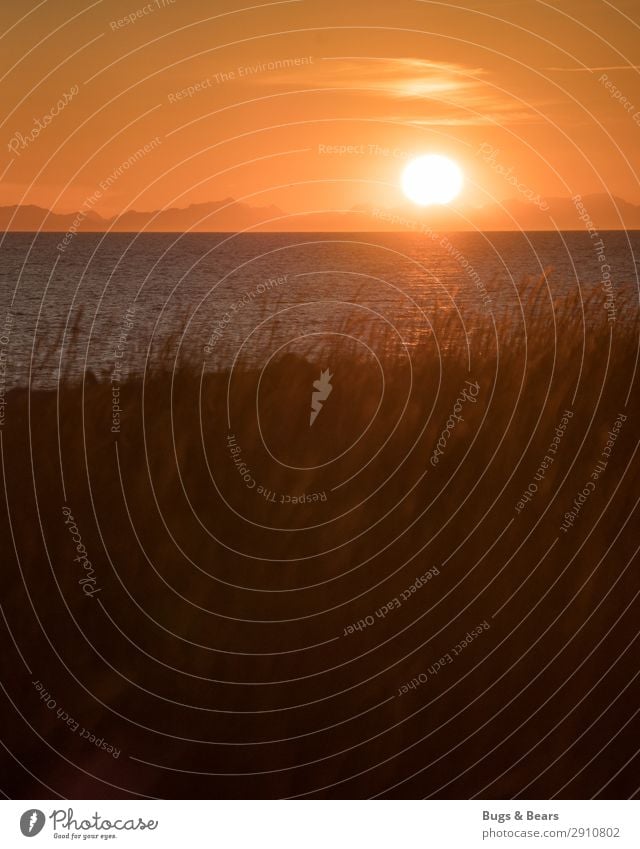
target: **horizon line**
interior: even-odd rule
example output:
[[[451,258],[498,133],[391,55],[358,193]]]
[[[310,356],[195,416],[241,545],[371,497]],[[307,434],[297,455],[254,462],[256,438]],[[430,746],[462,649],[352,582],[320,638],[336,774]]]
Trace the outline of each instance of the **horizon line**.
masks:
[[[384,234],[405,235],[403,234],[421,235],[420,230],[275,230],[200,230],[196,231],[180,230],[91,230],[77,231],[73,238],[91,235],[190,235],[199,236],[235,234],[240,235],[262,235],[285,234],[309,235],[313,234],[334,235],[365,234],[377,235]],[[474,234],[485,233],[582,233],[589,235],[588,229],[580,228],[571,228],[495,229],[491,228],[475,229],[444,229],[431,228],[431,232],[446,233]],[[15,234],[43,235],[64,235],[69,231],[48,229],[44,230],[9,229],[0,231],[3,236]],[[615,232],[623,233],[640,232],[640,227],[632,227],[628,228],[618,227],[616,228],[598,228],[598,232]]]

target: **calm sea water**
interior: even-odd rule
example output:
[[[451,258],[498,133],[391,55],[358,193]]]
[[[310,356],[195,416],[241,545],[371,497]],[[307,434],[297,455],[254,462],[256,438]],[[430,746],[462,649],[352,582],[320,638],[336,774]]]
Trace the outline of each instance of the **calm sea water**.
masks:
[[[419,234],[149,234],[77,235],[63,252],[59,249],[61,234],[5,234],[1,237],[0,354],[6,388],[27,383],[50,387],[61,373],[79,378],[87,368],[100,375],[141,371],[149,360],[190,356],[210,370],[228,365],[236,356],[257,365],[287,350],[305,354],[337,345],[381,353],[392,351],[403,354],[422,341],[444,349],[455,339],[525,326],[521,303],[530,301],[534,289],[536,313],[552,322],[552,311],[579,294],[588,302],[587,323],[606,322],[614,309],[616,322],[637,321],[638,264],[640,260],[640,232],[605,232],[591,239],[587,233],[438,234],[435,239]],[[535,286],[546,269],[547,285]]]

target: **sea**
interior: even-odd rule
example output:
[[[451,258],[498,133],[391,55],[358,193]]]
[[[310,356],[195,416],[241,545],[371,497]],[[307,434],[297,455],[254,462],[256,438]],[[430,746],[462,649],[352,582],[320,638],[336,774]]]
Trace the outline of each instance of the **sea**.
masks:
[[[338,347],[356,354],[410,357],[417,348],[427,346],[436,357],[458,345],[503,343],[558,320],[580,323],[582,332],[630,325],[638,322],[640,231],[570,232],[400,233],[212,233],[78,234],[65,242],[59,233],[5,233],[0,236],[0,373],[5,390],[17,386],[52,388],[60,379],[81,380],[89,371],[99,379],[142,373],[160,363],[180,364],[188,361],[207,371],[243,366],[260,367],[287,352],[322,359],[324,352]]]

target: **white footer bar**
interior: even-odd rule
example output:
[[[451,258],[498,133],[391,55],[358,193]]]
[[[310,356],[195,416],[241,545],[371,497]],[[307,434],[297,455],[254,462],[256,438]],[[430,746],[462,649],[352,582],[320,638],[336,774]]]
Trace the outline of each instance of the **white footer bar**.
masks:
[[[149,801],[89,800],[71,801],[0,801],[0,847],[37,847],[80,845],[127,847],[156,847],[257,849],[394,849],[399,846],[430,849],[489,847],[531,847],[554,846],[628,849],[640,847],[640,803],[635,801],[488,801],[210,801]]]

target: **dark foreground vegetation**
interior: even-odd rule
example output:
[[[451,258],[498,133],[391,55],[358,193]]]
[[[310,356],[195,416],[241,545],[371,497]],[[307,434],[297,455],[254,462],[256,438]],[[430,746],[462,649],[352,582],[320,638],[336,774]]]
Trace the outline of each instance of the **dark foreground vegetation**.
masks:
[[[1,520],[4,708],[2,774],[15,797],[273,797],[290,796],[507,797],[628,797],[640,784],[633,759],[640,730],[638,711],[637,410],[637,321],[599,322],[583,334],[579,305],[557,305],[557,327],[546,317],[531,315],[526,331],[506,328],[438,354],[428,340],[410,356],[380,363],[345,351],[275,358],[264,371],[241,365],[232,372],[204,373],[196,361],[158,367],[117,385],[88,376],[83,384],[63,383],[57,390],[9,391],[2,437],[3,507]],[[329,367],[332,389],[310,427],[312,385]]]

